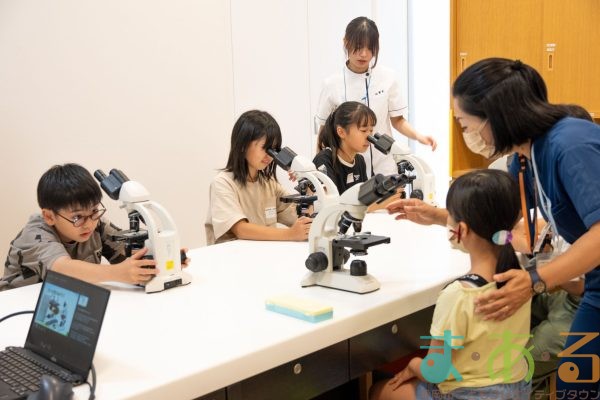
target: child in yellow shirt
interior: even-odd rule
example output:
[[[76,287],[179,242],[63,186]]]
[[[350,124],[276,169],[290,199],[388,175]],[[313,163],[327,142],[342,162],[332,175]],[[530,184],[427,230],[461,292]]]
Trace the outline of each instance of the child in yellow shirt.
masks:
[[[450,244],[454,247],[469,253],[471,266],[469,273],[446,286],[438,296],[430,332],[432,338],[427,356],[423,359],[419,357],[412,359],[407,367],[390,380],[380,382],[374,386],[371,392],[371,400],[420,399],[501,399],[526,400],[530,397],[533,365],[529,365],[525,358],[531,362],[531,356],[525,348],[529,337],[530,319],[530,302],[525,303],[512,316],[501,321],[485,320],[475,312],[474,300],[481,294],[499,289],[492,276],[520,266],[511,242],[511,230],[520,217],[520,205],[519,192],[516,182],[505,172],[490,169],[472,172],[460,177],[451,185],[447,197],[447,224]],[[451,352],[450,357],[444,360],[445,352]]]

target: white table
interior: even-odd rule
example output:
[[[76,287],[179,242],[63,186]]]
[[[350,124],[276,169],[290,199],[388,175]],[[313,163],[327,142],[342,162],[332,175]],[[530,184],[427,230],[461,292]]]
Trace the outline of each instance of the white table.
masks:
[[[190,252],[192,262],[188,270],[193,276],[193,282],[188,286],[148,295],[139,289],[114,285],[98,345],[94,362],[98,377],[97,399],[190,399],[230,385],[282,364],[340,342],[399,318],[412,314],[434,304],[438,293],[445,284],[468,270],[468,259],[466,255],[450,249],[445,228],[437,226],[424,227],[404,221],[394,221],[388,214],[368,214],[362,230],[391,237],[391,243],[370,248],[366,259],[369,272],[381,282],[381,289],[373,293],[362,295],[319,287],[301,288],[299,283],[306,270],[304,263],[308,250],[307,243],[238,241],[196,249]],[[263,308],[265,299],[275,294],[290,294],[313,299],[334,306],[333,319],[314,324],[267,311]],[[0,293],[0,316],[16,311],[34,308],[40,285]],[[18,316],[0,324],[0,345],[23,345],[31,316]],[[88,389],[87,385],[76,388],[77,399],[87,398]]]

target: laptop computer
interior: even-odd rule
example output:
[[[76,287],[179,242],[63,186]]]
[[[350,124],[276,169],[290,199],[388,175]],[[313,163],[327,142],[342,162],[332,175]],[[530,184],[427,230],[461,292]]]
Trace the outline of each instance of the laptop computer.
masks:
[[[48,271],[40,292],[24,347],[8,347],[0,353],[0,400],[13,400],[26,398],[30,393],[38,391],[41,375],[53,375],[64,381],[77,385],[86,382],[90,370],[110,294],[110,290],[52,271]]]

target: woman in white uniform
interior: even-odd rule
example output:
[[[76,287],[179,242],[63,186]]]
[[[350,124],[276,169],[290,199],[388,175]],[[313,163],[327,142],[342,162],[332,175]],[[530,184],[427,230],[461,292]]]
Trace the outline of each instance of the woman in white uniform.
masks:
[[[377,117],[376,133],[391,135],[391,125],[402,134],[423,144],[431,146],[434,151],[437,145],[435,138],[423,135],[414,130],[406,119],[408,108],[405,100],[402,95],[399,84],[394,72],[390,69],[383,66],[377,66],[377,62],[379,47],[379,34],[376,24],[371,20],[365,17],[358,17],[351,21],[346,28],[344,44],[348,59],[340,72],[326,79],[323,84],[316,113],[316,123],[322,127],[332,111],[345,101],[361,101],[374,111]],[[384,155],[371,146],[368,150],[363,153],[369,175],[376,173],[388,174],[397,173],[397,168],[391,155]]]

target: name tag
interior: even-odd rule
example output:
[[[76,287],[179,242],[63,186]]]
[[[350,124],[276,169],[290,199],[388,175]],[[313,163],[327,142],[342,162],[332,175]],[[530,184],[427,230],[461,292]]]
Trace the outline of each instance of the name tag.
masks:
[[[347,184],[355,182],[354,181],[354,175],[353,173],[349,173],[347,176],[346,184],[347,182]]]
[[[266,220],[269,220],[276,219],[277,215],[276,207],[269,207],[265,208],[265,216]]]

